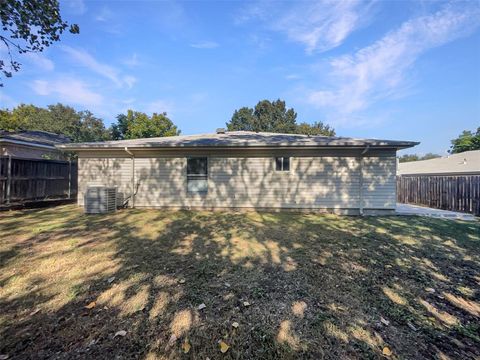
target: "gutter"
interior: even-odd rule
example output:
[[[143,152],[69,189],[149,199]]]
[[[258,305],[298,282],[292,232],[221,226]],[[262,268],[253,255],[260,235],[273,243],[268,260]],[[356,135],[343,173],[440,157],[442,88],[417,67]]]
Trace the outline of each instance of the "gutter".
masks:
[[[136,207],[135,206],[135,157],[133,153],[127,148],[129,147],[125,147],[124,149],[126,153],[130,155],[132,160],[132,177],[131,192],[132,204],[132,208]]]
[[[16,144],[20,145],[33,147],[44,148],[52,150],[57,150],[57,147],[54,145],[47,145],[30,142],[26,141],[16,140],[4,138],[0,138],[0,143],[7,143]]]

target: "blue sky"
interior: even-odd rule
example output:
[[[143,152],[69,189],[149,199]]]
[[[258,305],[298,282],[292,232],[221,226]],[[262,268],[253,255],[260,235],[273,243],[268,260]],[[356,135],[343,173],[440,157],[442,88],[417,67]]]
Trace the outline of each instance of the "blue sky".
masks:
[[[31,54],[21,57],[22,69],[0,89],[0,106],[10,108],[22,102],[41,106],[61,102],[79,109],[89,109],[110,125],[116,115],[130,108],[149,113],[166,111],[184,134],[212,132],[229,120],[234,110],[243,106],[253,107],[261,99],[283,99],[298,112],[298,121],[323,121],[333,125],[340,136],[381,138],[422,141],[421,145],[406,152],[435,152],[444,154],[453,138],[463,130],[480,126],[480,2],[399,1],[242,2],[81,1],[61,1],[63,19],[80,25],[80,35],[65,34],[61,41],[40,54]]]

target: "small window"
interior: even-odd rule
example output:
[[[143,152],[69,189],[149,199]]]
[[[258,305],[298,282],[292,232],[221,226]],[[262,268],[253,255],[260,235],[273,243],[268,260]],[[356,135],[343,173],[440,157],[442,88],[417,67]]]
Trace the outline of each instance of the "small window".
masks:
[[[208,163],[206,157],[196,157],[192,158],[187,158],[187,191],[191,193],[204,193],[208,192]]]
[[[288,157],[276,157],[275,159],[276,167],[276,171],[289,171],[290,167],[290,158]]]

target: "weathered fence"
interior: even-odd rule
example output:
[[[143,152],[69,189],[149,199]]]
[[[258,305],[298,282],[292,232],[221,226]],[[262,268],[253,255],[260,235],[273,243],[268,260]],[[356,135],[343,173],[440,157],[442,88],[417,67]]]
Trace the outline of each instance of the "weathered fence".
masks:
[[[434,208],[471,213],[478,216],[480,215],[480,175],[442,176],[421,175],[417,176],[411,175],[403,175],[397,177],[397,201],[401,203],[406,203],[422,205]]]
[[[75,199],[77,192],[77,162],[36,159],[29,159],[17,158],[6,156],[0,156],[0,206],[19,203],[35,201],[40,201],[58,199]]]

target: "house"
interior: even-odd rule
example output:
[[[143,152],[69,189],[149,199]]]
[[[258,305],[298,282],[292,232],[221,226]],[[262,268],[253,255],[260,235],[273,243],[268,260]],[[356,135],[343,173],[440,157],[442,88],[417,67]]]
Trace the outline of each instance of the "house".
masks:
[[[0,156],[8,156],[31,159],[45,159],[60,160],[65,159],[65,154],[54,146],[56,145],[69,143],[70,139],[66,136],[43,131],[29,130],[12,132],[8,131],[0,130]]]
[[[64,144],[56,147],[63,150],[74,151],[78,154],[78,167],[79,205],[83,205],[83,195],[89,185],[117,186],[119,193],[126,198],[130,197],[129,206],[147,208],[197,208],[208,209],[231,208],[282,209],[303,209],[329,211],[345,214],[386,214],[395,212],[396,200],[396,150],[417,146],[417,142],[362,139],[238,131],[229,132],[219,128],[215,134],[181,136],[87,143]]]
[[[475,150],[454,154],[444,157],[426,160],[399,163],[397,175],[441,175],[445,176],[462,175],[480,175],[480,150]]]

